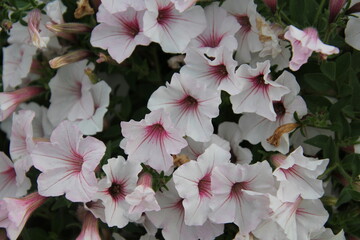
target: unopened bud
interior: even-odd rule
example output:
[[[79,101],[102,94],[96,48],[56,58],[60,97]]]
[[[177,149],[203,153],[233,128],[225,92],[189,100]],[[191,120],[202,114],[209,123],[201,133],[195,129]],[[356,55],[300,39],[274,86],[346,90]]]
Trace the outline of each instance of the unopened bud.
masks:
[[[274,154],[276,155],[272,155],[270,158],[271,163],[277,168],[278,167],[284,164],[285,160],[287,157],[285,155],[279,154]]]
[[[329,9],[330,13],[329,18],[329,23],[332,23],[336,18],[340,11],[343,7],[346,1],[347,0],[330,0],[329,5]]]
[[[103,53],[100,53],[98,54],[99,58],[95,61],[98,63],[102,63],[104,62],[113,64],[117,65],[118,63],[112,58],[110,56]]]
[[[7,31],[11,30],[12,26],[13,23],[9,20],[6,19],[1,22],[1,27],[6,31]]]
[[[337,198],[329,196],[325,196],[321,198],[322,203],[326,206],[335,206],[338,200]]]
[[[77,3],[77,8],[74,13],[75,18],[79,19],[85,16],[94,14],[94,9],[90,6],[89,1],[90,0],[78,0]]]
[[[280,144],[280,140],[283,134],[288,133],[294,130],[295,129],[300,126],[298,123],[288,123],[290,124],[285,124],[279,127],[275,130],[273,135],[271,137],[267,138],[267,142],[272,145],[276,147],[278,147]]]
[[[79,23],[67,23],[59,24],[47,23],[46,26],[51,32],[56,33],[74,33],[76,34],[81,33],[85,33],[93,31],[91,30],[93,29],[89,26],[85,24]]]
[[[56,69],[66,65],[72,63],[85,59],[91,55],[91,52],[87,50],[78,50],[76,51],[70,52],[64,55],[57,57],[56,57],[49,61],[50,67],[54,69]]]

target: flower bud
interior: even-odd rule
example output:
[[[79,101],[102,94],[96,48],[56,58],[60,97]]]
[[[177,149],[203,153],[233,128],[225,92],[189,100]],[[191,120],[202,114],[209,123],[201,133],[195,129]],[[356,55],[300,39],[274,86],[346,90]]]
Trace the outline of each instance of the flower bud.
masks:
[[[266,5],[270,8],[273,13],[277,12],[276,11],[277,5],[277,0],[263,0]]]
[[[78,23],[72,23],[54,24],[49,22],[49,23],[46,24],[46,27],[52,32],[56,34],[59,33],[84,33],[91,32],[92,28],[86,24]]]
[[[343,7],[346,1],[347,0],[330,0],[329,5],[330,14],[329,17],[329,23],[333,23],[340,11]]]
[[[91,52],[87,50],[75,50],[77,51],[70,52],[64,55],[57,57],[56,57],[49,61],[50,67],[54,69],[56,69],[66,65],[72,63],[85,59],[91,55]]]
[[[30,36],[32,44],[38,48],[46,48],[47,44],[49,41],[50,40],[49,37],[41,37],[40,34],[40,30],[41,12],[39,9],[34,9],[28,13],[28,29]]]
[[[274,154],[276,155],[272,155],[270,158],[271,163],[277,168],[278,167],[284,164],[285,159],[286,161],[287,156],[280,154]]]

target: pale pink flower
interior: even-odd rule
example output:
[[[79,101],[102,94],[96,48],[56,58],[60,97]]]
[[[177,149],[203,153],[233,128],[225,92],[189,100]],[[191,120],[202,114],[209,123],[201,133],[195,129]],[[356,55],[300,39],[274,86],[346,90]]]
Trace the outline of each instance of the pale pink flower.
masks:
[[[178,194],[175,188],[174,183],[171,179],[167,184],[168,191],[158,192],[156,195],[161,208],[161,210],[156,212],[155,211],[147,212],[145,213],[157,228],[162,228],[162,234],[165,239],[174,240],[197,240],[199,239],[204,240],[213,239],[223,233],[224,229],[224,224],[217,224],[213,223],[208,220],[201,226],[189,226],[184,223],[184,213],[183,200]]]
[[[183,12],[195,4],[198,0],[169,0],[174,3],[175,7],[179,12]]]
[[[266,5],[270,8],[273,13],[277,12],[276,11],[277,5],[277,0],[263,0]]]
[[[64,23],[63,14],[66,12],[67,8],[62,2],[61,0],[55,0],[47,3],[45,7],[45,11],[48,17],[49,16],[51,20],[51,22],[58,24]]]
[[[341,10],[344,6],[346,2],[346,0],[330,0],[329,5],[329,10],[330,12],[328,21],[331,23],[335,20],[337,16],[340,12]]]
[[[211,177],[214,166],[221,164],[228,163],[231,156],[229,152],[214,144],[208,147],[203,154],[198,157],[196,161],[192,160],[182,165],[173,173],[173,177],[176,189],[178,190],[179,196],[183,198],[184,216],[185,225],[201,225],[205,223],[210,212],[210,208],[209,204],[212,197],[213,196],[211,188]]]
[[[189,46],[196,48],[216,49],[221,46],[228,49],[230,57],[231,57],[233,51],[236,50],[238,44],[234,34],[240,29],[240,25],[234,16],[228,14],[226,10],[219,7],[219,2],[215,2],[205,8],[205,14],[207,22],[207,26],[205,30],[201,34],[191,41]]]
[[[102,167],[106,175],[107,176],[100,180],[98,184],[99,189],[96,198],[101,199],[105,208],[105,220],[109,227],[116,226],[121,228],[127,225],[130,219],[133,220],[140,218],[141,214],[128,214],[130,206],[124,198],[129,194],[134,191],[138,177],[137,176],[141,169],[141,167],[139,163],[127,161],[121,156],[117,158],[112,158],[107,161],[109,162]]]
[[[310,237],[311,240],[346,240],[345,235],[344,237],[344,232],[342,229],[338,234],[334,235],[333,231],[329,228],[324,228],[324,227],[317,231],[311,232]]]
[[[231,157],[231,161],[232,163],[241,164],[247,163],[248,165],[252,160],[252,153],[249,149],[241,147],[239,144],[244,140],[243,135],[243,134],[240,129],[238,124],[231,122],[223,122],[219,125],[218,130],[218,135],[224,139],[228,141],[229,141],[231,149],[230,148]]]
[[[160,207],[155,197],[155,193],[153,189],[152,188],[152,175],[149,173],[142,173],[139,178],[137,185],[133,192],[129,194],[125,197],[125,199],[130,205],[129,213],[132,214],[141,213],[141,214],[146,211],[159,211]]]
[[[136,10],[137,11],[145,10],[145,1],[143,0],[101,0],[103,6],[106,10],[112,14],[119,12],[123,12],[128,10],[130,7]]]
[[[47,45],[50,39],[50,37],[46,36],[40,36],[40,33],[41,31],[39,27],[41,18],[41,11],[38,9],[34,9],[28,13],[28,29],[30,34],[30,38],[33,45],[38,48],[46,48]]]
[[[83,210],[84,212],[82,218],[82,227],[79,236],[77,236],[76,240],[101,240],[98,227],[98,221],[91,212],[84,209]]]
[[[22,198],[4,198],[0,203],[0,207],[1,211],[4,215],[0,214],[0,227],[6,227],[7,235],[11,240],[15,240],[20,234],[31,214],[46,201],[47,198],[40,195],[36,192],[34,192]]]
[[[103,204],[102,200],[95,200],[97,201],[92,201],[84,203],[84,208],[92,213],[95,217],[100,219],[101,221],[106,222],[105,217],[105,207]]]
[[[21,182],[17,180],[17,176],[16,171],[15,171],[13,162],[2,152],[0,152],[0,199],[4,198],[5,197],[20,197],[26,194],[28,189],[31,187],[30,179],[28,179],[25,175],[23,178]]]
[[[3,73],[2,77],[3,87],[5,91],[9,91],[14,89],[18,86],[21,85],[30,72],[31,67],[33,62],[33,58],[36,52],[36,48],[32,46],[26,45],[15,44],[11,44],[10,46],[3,48]]]
[[[56,126],[63,120],[67,119],[71,121],[89,119],[94,113],[95,106],[93,97],[90,90],[93,85],[92,84],[89,78],[84,71],[88,66],[91,69],[95,67],[91,64],[87,66],[87,59],[82,61],[66,65],[58,70],[56,75],[51,79],[49,85],[51,92],[50,104],[48,112],[48,116],[51,123]]]
[[[146,115],[144,119],[139,122],[132,120],[129,122],[121,122],[122,133],[126,141],[121,143],[126,152],[129,156],[129,161],[143,162],[147,164],[158,171],[167,171],[173,164],[173,159],[171,154],[177,154],[187,145],[186,140],[182,138],[183,132],[176,128],[174,126],[168,114],[162,110],[157,110]]]
[[[50,138],[50,142],[40,142],[35,146],[31,155],[33,160],[34,166],[42,172],[38,178],[38,189],[40,194],[46,196],[59,196],[65,193],[65,197],[71,201],[76,202],[84,202],[92,200],[97,190],[97,182],[94,171],[104,154],[106,147],[102,142],[92,137],[83,138],[82,134],[78,128],[72,123],[68,121],[64,121],[53,131]]]
[[[127,9],[125,12],[117,12],[112,14],[103,7],[101,5],[99,11],[97,14],[97,19],[100,25],[96,26],[92,32],[90,41],[93,46],[108,50],[111,57],[120,63],[131,55],[137,45],[141,45],[145,46],[150,44],[150,39],[143,34],[143,23],[142,19],[144,15],[144,11],[136,11],[132,8]]]
[[[236,17],[237,21],[241,26],[240,30],[237,32],[235,36],[238,41],[238,46],[236,55],[236,59],[241,63],[246,63],[250,62],[251,58],[251,53],[257,52],[261,51],[263,47],[261,41],[260,43],[259,35],[256,24],[256,19],[259,15],[256,11],[256,6],[253,0],[244,0],[240,1],[236,0],[226,0],[222,5],[229,13]]]
[[[358,50],[360,50],[360,20],[359,16],[354,16],[356,17],[350,16],[345,28],[345,42],[352,47]]]
[[[195,160],[201,155],[205,152],[205,150],[213,144],[215,144],[223,149],[227,151],[230,151],[230,146],[229,142],[223,139],[217,135],[216,134],[212,134],[209,141],[207,142],[199,142],[195,141],[189,137],[185,137],[188,144],[188,146],[181,150],[181,154],[183,154],[187,156],[190,160]]]
[[[237,63],[232,57],[232,53],[228,49],[223,47],[219,47],[210,54],[206,51],[201,49],[189,49],[184,60],[186,65],[182,67],[180,71],[182,76],[186,76],[193,79],[201,84],[206,86],[211,89],[223,90],[227,92],[232,95],[239,93],[240,89],[238,87],[237,79],[235,75],[235,68],[237,67]]]
[[[321,197],[324,193],[322,181],[316,178],[323,173],[329,163],[329,159],[318,160],[314,158],[304,157],[302,147],[299,147],[288,156],[278,155],[272,156],[272,162],[276,168],[273,174],[280,183],[277,193],[278,198],[283,201],[295,201],[299,194],[304,199],[316,199]]]
[[[270,197],[272,213],[270,217],[272,221],[279,225],[286,235],[287,239],[295,240],[299,240],[310,239],[310,233],[321,229],[327,220],[329,216],[327,212],[324,208],[321,201],[319,199],[309,200],[305,200],[299,197],[293,202],[282,202],[274,197]],[[261,239],[269,239],[269,233],[272,233],[272,230],[265,224],[258,229],[254,232],[255,236]],[[267,222],[272,224],[271,221]]]
[[[252,112],[264,117],[272,121],[276,121],[276,114],[273,105],[273,101],[280,101],[282,96],[290,92],[288,88],[271,80],[270,75],[270,62],[268,61],[257,63],[256,68],[252,68],[248,65],[244,64],[239,67],[236,72],[236,76],[238,77],[239,85],[241,90],[239,94],[231,96],[230,99],[234,113]]]
[[[305,28],[303,31],[291,25],[286,33],[285,32],[284,38],[290,41],[292,46],[292,51],[293,55],[289,65],[289,68],[294,71],[296,71],[304,64],[308,61],[308,59],[314,51],[322,54],[326,56],[339,53],[339,49],[333,46],[327,45],[322,42],[319,38],[318,33],[316,29],[311,27]]]
[[[4,120],[10,115],[14,112],[18,105],[34,97],[35,97],[44,91],[44,89],[40,87],[30,86],[29,86],[10,92],[4,92],[0,93],[0,121]]]
[[[175,9],[174,3],[170,2],[170,0],[146,0],[145,2],[147,10],[146,11],[143,19],[144,23],[144,34],[149,37],[152,41],[160,44],[164,52],[175,53],[183,53],[191,40],[201,34],[206,27],[206,20],[203,9],[199,6],[195,6],[181,13]]]
[[[269,198],[265,193],[275,193],[275,186],[271,167],[267,161],[263,161],[252,165],[235,165],[231,163],[215,166],[211,176],[212,191],[213,197],[210,203],[210,207],[212,211],[209,216],[211,220],[217,223],[227,223],[234,222],[241,230],[243,234],[247,234],[256,228],[262,220],[268,217],[270,212],[269,203]]]
[[[291,123],[295,123],[294,112],[301,118],[307,113],[307,109],[305,101],[299,96],[300,88],[295,78],[291,73],[284,71],[275,82],[288,88],[292,91],[285,95],[278,101],[273,101],[273,107],[276,114],[276,121],[271,121],[266,118],[253,113],[246,113],[241,116],[239,122],[239,126],[243,134],[243,138],[253,144],[261,143],[265,150],[270,151],[278,151],[284,154],[288,153],[289,149],[289,134],[284,134],[281,136],[280,145],[276,147],[268,143],[267,139],[272,136],[277,128],[285,124]]]
[[[17,114],[13,114],[12,128],[10,140],[10,154],[15,164],[14,164],[17,175],[17,181],[23,182],[26,177],[26,174],[33,165],[33,163],[30,155],[34,147],[35,143],[33,139],[33,130],[32,123],[35,116],[35,112],[28,110],[20,110]]]
[[[172,76],[171,83],[159,88],[153,93],[148,102],[148,108],[152,110],[164,108],[165,112],[168,112],[176,127],[184,131],[186,135],[197,141],[209,141],[213,131],[212,118],[218,117],[219,111],[219,106],[221,102],[220,92],[215,90],[206,88],[206,86],[194,83],[194,79],[176,73]]]
[[[94,103],[94,111],[93,115],[86,119],[81,120],[77,121],[79,129],[83,134],[88,135],[93,135],[103,130],[104,115],[105,115],[108,109],[107,108],[110,102],[110,95],[111,89],[105,81],[101,81],[91,86],[90,92],[92,96]]]

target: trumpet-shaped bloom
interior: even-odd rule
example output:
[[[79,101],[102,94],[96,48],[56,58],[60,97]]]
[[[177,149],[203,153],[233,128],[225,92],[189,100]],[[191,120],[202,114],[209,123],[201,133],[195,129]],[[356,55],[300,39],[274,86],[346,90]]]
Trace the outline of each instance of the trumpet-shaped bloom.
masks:
[[[234,222],[241,230],[243,234],[247,234],[258,226],[261,221],[269,216],[270,210],[269,206],[270,202],[268,197],[265,193],[275,193],[275,186],[271,168],[267,161],[250,165],[235,165],[231,163],[215,166],[211,176],[212,191],[213,197],[210,203],[210,207],[212,211],[210,214],[210,219],[217,223],[225,223]]]
[[[262,63],[258,63],[255,69],[250,67],[249,65],[244,64],[239,67],[236,72],[236,76],[238,77],[239,85],[241,90],[239,94],[230,97],[234,113],[252,112],[264,117],[272,121],[276,121],[276,115],[273,104],[273,101],[279,101],[282,96],[290,92],[288,88],[282,85],[271,80],[269,75],[270,71],[270,61],[266,61]]]
[[[299,194],[304,199],[315,199],[319,198],[325,193],[322,185],[322,181],[317,179],[318,176],[324,172],[329,161],[328,159],[319,160],[312,158],[304,157],[302,148],[299,147],[288,156],[288,157],[280,155],[273,156],[272,161],[277,168],[276,169],[273,174],[280,183],[277,193],[278,198],[283,201],[295,201]]]
[[[308,61],[308,59],[314,51],[322,54],[326,56],[339,53],[339,49],[333,46],[327,45],[322,42],[319,38],[318,33],[316,29],[311,27],[301,30],[291,25],[283,37],[291,42],[293,55],[289,65],[289,68],[294,71],[296,71],[304,64]]]
[[[25,176],[21,179],[22,181],[20,182],[16,172],[14,166],[13,162],[2,152],[0,152],[0,199],[4,198],[5,197],[20,197],[26,194],[27,191],[31,186],[30,180]]]
[[[183,132],[176,128],[174,126],[168,114],[161,110],[156,110],[145,116],[145,118],[139,122],[132,120],[129,122],[121,122],[122,133],[125,138],[125,142],[120,143],[122,147],[124,145],[125,152],[129,155],[128,160],[130,161],[143,162],[149,165],[158,171],[167,171],[173,164],[173,159],[171,154],[178,154],[187,144],[186,140],[182,138]]]
[[[297,83],[295,77],[291,73],[284,71],[275,82],[289,88],[291,92],[285,95],[278,101],[273,101],[273,107],[276,114],[276,121],[271,121],[266,118],[253,113],[246,113],[239,119],[239,126],[243,134],[243,138],[254,144],[261,142],[262,146],[268,151],[278,151],[285,154],[289,151],[289,138],[288,134],[284,134],[281,136],[280,145],[276,147],[268,143],[266,139],[273,135],[275,130],[282,125],[289,123],[295,123],[296,121],[293,116],[295,111],[300,118],[307,114],[307,109],[305,101],[301,97],[297,95],[300,91],[300,87]]]
[[[0,121],[3,121],[15,111],[18,105],[38,95],[44,91],[44,89],[39,87],[32,86],[28,86],[11,92],[4,92],[0,93]]]
[[[194,5],[198,0],[169,0],[175,4],[175,8],[180,12],[182,12]]]
[[[201,225],[205,223],[210,212],[210,208],[209,204],[212,197],[211,182],[211,177],[214,166],[221,164],[228,163],[231,156],[229,152],[214,144],[213,144],[208,148],[206,149],[204,153],[197,158],[197,161],[192,160],[182,165],[174,172],[173,177],[176,189],[178,190],[180,197],[184,198],[182,203],[184,208],[184,220],[186,225]]]
[[[87,60],[82,61],[67,65],[59,69],[56,75],[51,80],[49,84],[51,92],[50,107],[49,105],[48,116],[51,123],[56,126],[63,120],[67,119],[73,121],[85,119],[89,119],[94,114],[94,100],[90,91],[92,84],[89,78],[84,71],[86,67],[93,68],[93,65],[86,66]]]
[[[83,212],[82,221],[82,226],[81,231],[79,235],[76,239],[77,240],[101,240],[98,227],[98,221],[90,211],[82,210],[86,212],[84,214]]]
[[[18,198],[4,198],[0,203],[0,227],[6,228],[7,236],[12,240],[17,239],[25,225],[31,214],[46,201],[46,197],[41,196],[36,191],[22,198],[16,199]]]
[[[171,179],[167,184],[169,191],[159,192],[156,195],[161,208],[161,210],[156,212],[154,211],[146,212],[146,214],[154,225],[158,228],[162,228],[162,234],[165,239],[178,240],[196,240],[200,239],[202,240],[213,239],[223,233],[224,229],[224,224],[217,224],[213,223],[208,220],[201,226],[189,226],[184,223],[184,213],[183,200],[178,194],[175,188],[174,183]]]
[[[101,0],[102,4],[105,9],[112,14],[119,12],[123,12],[128,10],[130,7],[136,10],[137,11],[145,10],[145,1],[143,0]]]
[[[196,48],[201,48],[212,49],[217,48],[221,46],[228,49],[230,51],[229,56],[237,47],[237,41],[235,37],[235,33],[240,29],[240,25],[234,16],[228,14],[226,10],[219,7],[219,2],[215,2],[205,8],[205,14],[207,22],[207,26],[205,30],[197,37],[191,41],[189,46]]]
[[[239,93],[240,89],[238,87],[238,80],[235,76],[235,68],[237,67],[237,63],[232,57],[231,51],[226,48],[219,47],[210,54],[206,51],[199,49],[196,50],[192,48],[188,51],[184,60],[186,64],[185,66],[181,68],[181,74],[188,77],[188,78],[192,78],[200,84],[206,86],[211,89],[223,90],[233,95]]]
[[[258,30],[256,24],[256,19],[259,15],[256,11],[256,6],[253,0],[244,0],[240,1],[236,0],[226,0],[222,5],[227,11],[235,17],[241,26],[240,30],[236,34],[235,36],[238,41],[238,46],[236,55],[236,59],[241,63],[249,63],[251,59],[251,53],[257,52],[261,51],[263,47],[261,42],[259,36]]]
[[[360,26],[359,28],[360,23],[360,19],[359,17],[355,17],[349,16],[349,19],[346,26],[345,31],[345,42],[352,47],[358,50],[360,50]]]
[[[2,77],[3,87],[5,91],[9,91],[22,84],[24,79],[28,76],[33,61],[33,57],[36,52],[36,48],[28,45],[13,44],[3,48],[3,57],[4,55],[3,64],[3,73]]]
[[[125,161],[124,157],[119,156],[118,158],[113,158],[109,159],[107,164],[102,167],[106,175],[106,177],[100,180],[98,184],[99,188],[96,198],[102,200],[105,207],[105,218],[106,222],[110,227],[115,226],[121,228],[128,224],[130,218],[134,218],[133,220],[140,218],[141,214],[137,213],[132,216],[128,213],[130,206],[125,199],[127,195],[134,191],[138,177],[137,176],[141,169],[140,164],[135,162]]]
[[[196,141],[209,141],[214,129],[211,120],[219,115],[219,108],[217,107],[221,104],[220,92],[212,89],[209,89],[202,85],[194,83],[194,79],[175,73],[172,78],[171,83],[167,83],[166,86],[162,86],[153,93],[148,102],[148,109],[153,110],[162,108],[169,113],[176,127],[184,131],[187,136],[189,136]]]
[[[203,32],[206,27],[206,18],[203,9],[199,6],[195,6],[181,13],[175,9],[174,3],[170,2],[170,0],[146,0],[145,2],[147,10],[146,11],[143,19],[144,23],[144,34],[149,37],[152,41],[160,44],[164,52],[175,53],[183,53],[191,40]]]
[[[103,49],[107,49],[111,57],[120,63],[131,55],[137,45],[143,45],[145,46],[150,44],[150,39],[143,34],[143,23],[142,19],[145,11],[136,11],[132,8],[127,9],[125,12],[117,12],[112,14],[103,7],[101,5],[99,11],[97,14],[97,19],[100,23],[92,32],[90,41],[93,46],[102,48]]]
[[[97,190],[97,182],[94,171],[104,154],[106,147],[102,142],[92,137],[83,138],[82,134],[78,128],[72,123],[68,121],[63,121],[53,132],[50,138],[50,142],[40,142],[35,146],[31,155],[33,160],[34,166],[42,172],[38,178],[38,189],[40,194],[46,196],[59,196],[65,193],[65,197],[71,201],[76,202],[86,202],[92,200]]]

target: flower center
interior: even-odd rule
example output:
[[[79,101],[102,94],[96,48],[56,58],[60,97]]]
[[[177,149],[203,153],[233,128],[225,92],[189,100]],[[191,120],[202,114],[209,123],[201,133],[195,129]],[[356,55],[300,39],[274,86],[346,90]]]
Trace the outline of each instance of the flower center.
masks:
[[[198,184],[199,194],[201,198],[206,197],[206,198],[210,198],[212,196],[211,189],[211,182],[210,173],[208,173],[200,180]]]
[[[172,12],[173,8],[173,5],[171,4],[168,5],[158,10],[158,15],[157,20],[158,24],[163,25],[167,25],[173,16]]]
[[[196,99],[189,95],[186,96],[182,99],[179,101],[179,105],[182,106],[184,111],[193,110],[195,110],[196,109],[198,105],[198,101]]]
[[[241,26],[242,31],[246,33],[250,32],[251,28],[251,24],[248,16],[246,15],[240,15],[236,17],[238,22]]]
[[[108,190],[109,193],[114,200],[116,200],[116,201],[125,199],[126,193],[124,188],[124,184],[122,183],[113,182],[111,186]]]
[[[222,64],[215,66],[211,66],[210,73],[216,77],[216,83],[219,85],[222,80],[228,76],[228,72],[225,65],[223,64]]]
[[[268,90],[266,89],[270,86],[269,85],[268,83],[267,85],[264,79],[264,76],[262,73],[258,75],[251,78],[250,80],[253,84],[253,88],[261,90]]]
[[[247,189],[246,186],[246,182],[238,182],[236,183],[232,186],[230,195],[231,197],[239,199],[240,198],[242,194],[242,190],[246,190]]]
[[[161,123],[155,123],[155,124],[148,126],[145,128],[146,134],[146,138],[150,141],[155,140],[155,142],[161,142],[164,137],[166,137],[167,133],[167,131],[166,131]]]
[[[133,37],[137,36],[140,31],[139,23],[138,23],[137,19],[132,20],[134,21],[125,22],[124,25],[125,23],[125,28],[127,32],[127,33],[129,36],[135,38]]]
[[[284,116],[286,112],[286,110],[284,106],[282,101],[273,101],[273,107],[275,112],[277,116],[277,118],[280,118]]]

